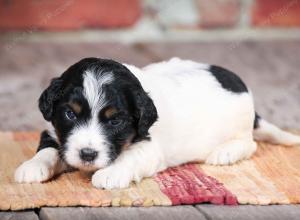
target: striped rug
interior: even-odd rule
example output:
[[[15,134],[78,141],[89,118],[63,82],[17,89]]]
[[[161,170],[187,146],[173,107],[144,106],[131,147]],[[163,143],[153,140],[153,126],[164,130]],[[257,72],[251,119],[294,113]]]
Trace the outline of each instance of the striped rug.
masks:
[[[245,204],[265,205],[272,204],[293,204],[300,203],[300,148],[294,147],[274,146],[264,143],[259,143],[258,152],[250,159],[231,166],[212,166],[200,164],[186,164],[179,167],[171,168],[158,174],[152,178],[147,178],[138,184],[132,183],[130,188],[118,190],[101,190],[93,188],[90,181],[91,176],[78,172],[66,173],[49,182],[42,184],[18,184],[14,182],[13,177],[14,171],[18,165],[34,155],[38,142],[39,134],[35,132],[0,132],[0,210],[20,210],[45,206],[167,206],[185,204],[207,203],[232,205]]]

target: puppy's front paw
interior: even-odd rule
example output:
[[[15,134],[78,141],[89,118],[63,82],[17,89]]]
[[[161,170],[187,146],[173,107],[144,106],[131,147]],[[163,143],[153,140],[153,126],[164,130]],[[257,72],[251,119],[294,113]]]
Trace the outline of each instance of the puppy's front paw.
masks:
[[[127,188],[132,180],[132,176],[129,170],[118,169],[117,167],[112,166],[96,171],[92,177],[92,184],[97,188],[111,189],[120,188]]]
[[[19,166],[15,172],[15,181],[21,183],[22,183],[43,182],[51,178],[54,174],[54,169],[48,164],[44,162],[37,160],[32,159],[25,162]]]

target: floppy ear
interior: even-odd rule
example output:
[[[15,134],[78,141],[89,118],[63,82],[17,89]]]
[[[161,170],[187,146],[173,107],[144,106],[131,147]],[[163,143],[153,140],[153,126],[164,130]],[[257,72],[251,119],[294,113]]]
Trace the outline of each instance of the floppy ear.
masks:
[[[137,135],[135,139],[135,141],[143,140],[144,139],[149,139],[148,135],[149,135],[148,131],[149,129],[158,118],[157,111],[157,110],[152,100],[146,92],[141,88],[140,89],[134,90],[132,94],[133,94],[133,101],[135,109],[134,110],[134,114],[137,121]]]
[[[54,102],[60,99],[63,93],[62,88],[63,83],[62,79],[58,78],[53,78],[49,86],[46,90],[44,90],[39,99],[39,108],[45,119],[45,120],[50,121],[52,117],[53,113]]]

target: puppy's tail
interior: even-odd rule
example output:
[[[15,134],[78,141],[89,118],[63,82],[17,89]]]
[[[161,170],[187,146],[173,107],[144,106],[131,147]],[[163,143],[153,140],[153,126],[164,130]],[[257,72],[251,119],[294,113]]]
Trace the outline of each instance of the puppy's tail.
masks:
[[[288,146],[299,145],[300,147],[300,136],[295,135],[285,131],[261,118],[258,114],[255,115],[254,132],[254,139],[258,141],[264,141],[269,142],[275,144],[279,144]]]

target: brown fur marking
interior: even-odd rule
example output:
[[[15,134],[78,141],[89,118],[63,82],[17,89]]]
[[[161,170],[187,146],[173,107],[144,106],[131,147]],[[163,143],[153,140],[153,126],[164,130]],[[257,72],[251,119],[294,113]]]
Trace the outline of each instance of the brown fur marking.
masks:
[[[69,104],[73,111],[77,114],[81,113],[82,109],[82,106],[75,102],[73,102],[69,103]]]
[[[109,107],[104,113],[104,114],[106,118],[110,118],[113,114],[117,113],[117,109],[113,107]]]

